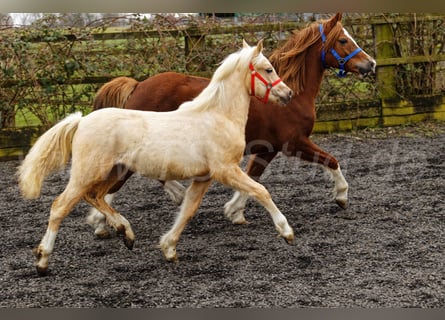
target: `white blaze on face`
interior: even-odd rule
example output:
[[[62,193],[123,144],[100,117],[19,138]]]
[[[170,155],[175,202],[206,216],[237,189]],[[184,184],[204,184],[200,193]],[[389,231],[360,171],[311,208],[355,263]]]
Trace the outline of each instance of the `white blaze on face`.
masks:
[[[348,37],[352,42],[354,44],[358,47],[359,47],[355,40],[354,40],[345,28],[343,28],[343,31],[346,37]],[[374,63],[374,68],[375,70],[376,62],[376,61],[363,50],[361,51],[368,56],[368,59]]]
[[[343,31],[346,37],[347,37],[358,47],[359,47],[355,40],[353,39],[345,28],[343,28]]]

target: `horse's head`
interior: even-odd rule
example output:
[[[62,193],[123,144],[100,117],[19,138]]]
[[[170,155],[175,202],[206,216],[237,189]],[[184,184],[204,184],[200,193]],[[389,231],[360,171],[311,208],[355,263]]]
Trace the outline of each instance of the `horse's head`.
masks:
[[[293,94],[293,91],[280,79],[271,63],[262,53],[263,46],[263,42],[261,39],[255,48],[253,56],[249,65],[250,75],[247,80],[250,82],[250,94],[254,96],[264,103],[270,101],[284,105],[290,102]],[[250,47],[243,39],[243,47],[245,48]]]
[[[344,76],[348,72],[353,72],[365,76],[374,71],[375,73],[376,61],[358,46],[356,42],[344,28],[341,23],[342,13],[337,13],[334,17],[319,25],[319,29],[322,39],[322,60],[325,67],[340,68],[339,76]]]

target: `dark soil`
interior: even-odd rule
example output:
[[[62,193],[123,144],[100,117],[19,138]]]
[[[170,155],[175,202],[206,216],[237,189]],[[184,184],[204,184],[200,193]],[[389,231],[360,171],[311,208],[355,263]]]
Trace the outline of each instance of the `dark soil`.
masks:
[[[34,265],[35,259],[31,251],[39,242],[45,231],[51,203],[66,185],[69,170],[50,176],[45,183],[40,200],[26,201],[20,197],[15,176],[18,161],[0,162],[0,224],[3,243],[0,256],[1,272],[0,307],[303,307],[445,307],[445,134],[443,125],[409,127],[409,128],[366,130],[357,133],[315,136],[314,140],[340,160],[344,174],[350,186],[350,208],[341,210],[332,199],[331,192],[333,185],[320,168],[292,159],[277,156],[261,179],[295,231],[296,240],[293,246],[278,238],[267,212],[251,200],[245,213],[250,224],[240,226],[231,224],[223,215],[223,204],[231,198],[232,191],[215,183],[206,195],[197,215],[185,230],[178,245],[178,264],[165,262],[157,245],[159,237],[171,227],[177,209],[156,182],[135,176],[124,186],[114,205],[131,222],[136,235],[136,242],[133,251],[127,249],[120,238],[101,240],[94,236],[92,228],[84,222],[89,206],[81,202],[63,222],[50,263],[48,277],[37,277]]]

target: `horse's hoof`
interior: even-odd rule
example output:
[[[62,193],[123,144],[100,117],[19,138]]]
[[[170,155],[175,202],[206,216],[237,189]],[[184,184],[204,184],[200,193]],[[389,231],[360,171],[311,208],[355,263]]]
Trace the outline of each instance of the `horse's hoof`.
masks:
[[[48,267],[41,267],[37,265],[36,266],[36,270],[38,275],[41,276],[46,276],[48,273]]]
[[[292,245],[294,242],[294,236],[293,234],[286,236],[280,235],[280,234],[276,237],[281,238],[283,238],[285,242],[289,245]]]
[[[241,209],[234,212],[231,212],[227,211],[224,213],[227,219],[228,219],[235,225],[241,225],[246,224],[248,223],[244,216],[244,209]]]
[[[170,257],[168,257],[164,255],[165,259],[169,262],[173,263],[177,263],[178,261],[178,259],[176,254],[175,252],[174,256]]]
[[[134,245],[134,241],[135,240],[131,239],[124,237],[124,243],[126,247],[130,250],[132,250]]]
[[[286,242],[288,245],[292,245],[294,242],[294,236],[292,235],[293,236],[284,238]]]
[[[107,230],[103,229],[103,230],[95,232],[96,237],[100,239],[107,239],[111,238],[111,233]]]
[[[232,224],[237,225],[246,225],[250,223],[244,218],[244,216],[240,218],[238,218],[231,220],[232,222]]]
[[[115,228],[117,234],[120,235],[124,235],[125,233],[125,226],[121,224],[122,225],[117,226],[116,229]]]
[[[344,210],[348,208],[348,200],[340,199],[336,199],[336,202],[340,208],[344,209]]]
[[[174,263],[178,262],[177,253],[176,254],[176,249],[169,248],[160,244],[159,247],[161,250],[164,258],[169,262],[174,262]]]

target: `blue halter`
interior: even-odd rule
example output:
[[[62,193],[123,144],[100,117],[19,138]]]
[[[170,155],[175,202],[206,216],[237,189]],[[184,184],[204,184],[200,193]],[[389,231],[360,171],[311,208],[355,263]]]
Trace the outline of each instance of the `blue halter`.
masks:
[[[345,57],[343,58],[336,52],[334,48],[331,48],[330,53],[336,58],[339,65],[339,72],[336,74],[340,77],[345,77],[347,73],[345,69],[345,64],[354,56],[363,50],[359,47],[356,49],[351,53]],[[327,68],[328,67],[326,64],[325,60],[326,52],[324,49],[325,44],[326,40],[326,37],[323,31],[323,26],[321,23],[319,26],[322,42],[322,46],[321,59],[323,66],[323,67]]]

